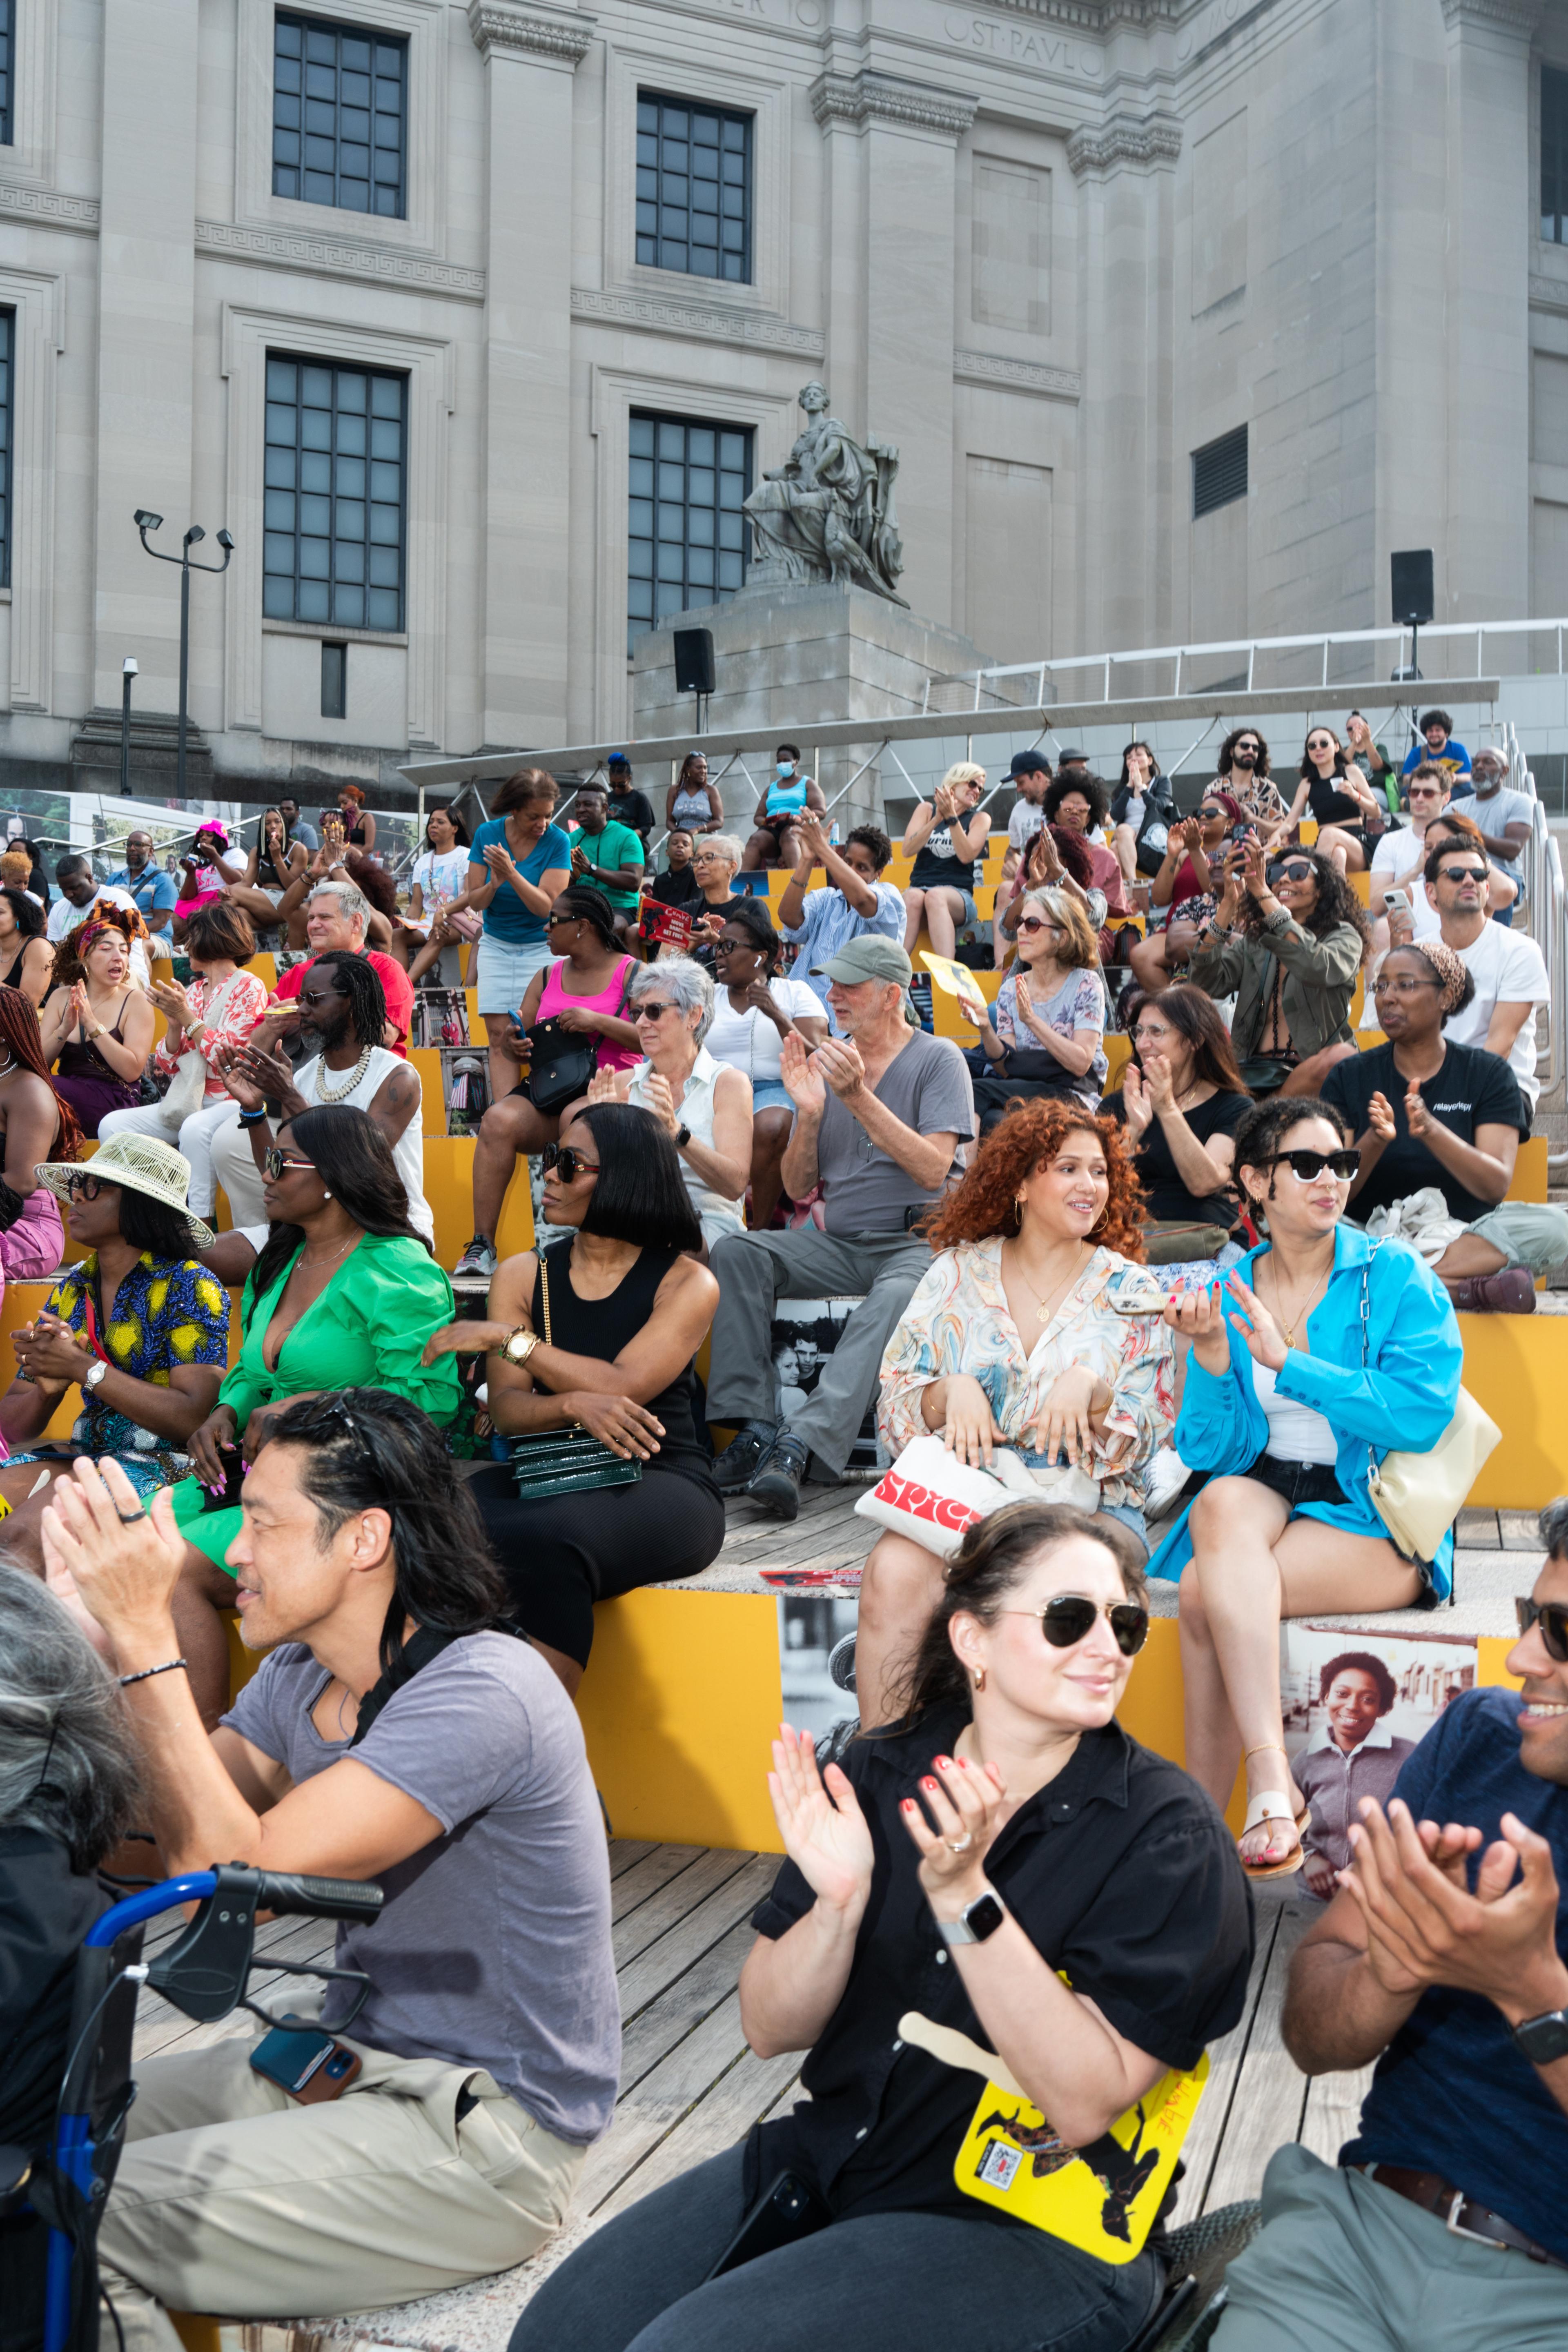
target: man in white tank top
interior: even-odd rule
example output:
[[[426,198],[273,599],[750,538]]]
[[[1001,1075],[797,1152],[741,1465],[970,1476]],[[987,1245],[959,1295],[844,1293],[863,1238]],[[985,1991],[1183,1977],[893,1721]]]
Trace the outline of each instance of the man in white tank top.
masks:
[[[309,1109],[334,1103],[364,1110],[385,1134],[407,1194],[410,1224],[425,1238],[432,1238],[435,1223],[423,1192],[422,1087],[416,1069],[378,1044],[386,1012],[379,978],[364,957],[349,950],[329,950],[311,964],[297,999],[300,1038],[320,1050],[293,1071],[275,1048],[289,1014],[259,1024],[228,1075],[238,1099],[235,1123],[218,1129],[213,1147],[214,1166],[236,1227],[265,1221],[260,1161],[273,1139],[273,1124],[260,1107],[263,1094],[279,1102],[279,1125]]]

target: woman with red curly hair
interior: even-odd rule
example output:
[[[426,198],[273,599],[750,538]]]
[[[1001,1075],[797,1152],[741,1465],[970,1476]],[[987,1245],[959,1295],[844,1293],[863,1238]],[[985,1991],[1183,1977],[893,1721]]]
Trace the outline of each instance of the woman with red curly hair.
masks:
[[[33,1279],[60,1265],[65,1234],[55,1194],[38,1181],[38,1163],[79,1160],[83,1136],[70,1102],[55,1087],[43,1051],[37,1015],[29,1000],[17,991],[0,988],[0,1262],[7,1280]]]
[[[989,1469],[998,1446],[1015,1450],[1036,1476],[1068,1466],[1085,1472],[1098,1491],[1098,1508],[1122,1523],[1145,1549],[1142,1472],[1174,1421],[1171,1335],[1155,1317],[1117,1311],[1130,1261],[1142,1260],[1141,1192],[1123,1132],[1115,1121],[1059,1099],[1016,1104],[982,1144],[968,1172],[926,1230],[937,1254],[888,1345],[880,1369],[879,1433],[894,1457],[917,1437],[935,1433],[962,1462]],[[881,1536],[866,1562],[860,1591],[855,1672],[863,1727],[885,1721],[900,1675],[943,1588],[942,1559],[902,1534]]]

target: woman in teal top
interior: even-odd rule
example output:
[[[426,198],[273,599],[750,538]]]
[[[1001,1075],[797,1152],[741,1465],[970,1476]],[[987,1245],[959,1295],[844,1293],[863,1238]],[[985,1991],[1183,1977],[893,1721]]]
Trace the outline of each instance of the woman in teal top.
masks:
[[[385,1137],[369,1115],[344,1104],[310,1109],[282,1127],[267,1158],[264,1195],[272,1231],[245,1286],[242,1306],[243,1345],[210,1414],[187,1441],[195,1474],[172,1489],[175,1518],[187,1541],[181,1620],[182,1647],[205,1718],[214,1720],[227,1700],[227,1638],[219,1610],[234,1605],[234,1582],[223,1562],[240,1525],[240,1490],[245,1468],[261,1451],[276,1412],[296,1400],[352,1386],[382,1388],[406,1398],[443,1426],[454,1421],[462,1400],[461,1380],[451,1358],[426,1368],[420,1360],[427,1338],[454,1319],[451,1283],[407,1222],[406,1197]]]

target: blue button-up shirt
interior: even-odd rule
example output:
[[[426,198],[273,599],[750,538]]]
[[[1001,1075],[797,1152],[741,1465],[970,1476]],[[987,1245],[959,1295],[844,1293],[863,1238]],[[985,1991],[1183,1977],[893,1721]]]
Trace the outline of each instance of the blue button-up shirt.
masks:
[[[176,877],[151,861],[133,877],[127,867],[117,870],[107,877],[109,883],[129,890],[151,932],[166,929],[179,897],[179,887]]]

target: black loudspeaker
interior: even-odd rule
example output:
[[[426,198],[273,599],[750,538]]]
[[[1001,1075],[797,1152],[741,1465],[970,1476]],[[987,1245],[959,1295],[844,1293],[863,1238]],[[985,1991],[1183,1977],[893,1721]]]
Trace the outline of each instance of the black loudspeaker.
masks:
[[[1391,552],[1392,606],[1391,618],[1396,624],[1424,625],[1432,623],[1435,610],[1433,551],[1429,549]]]
[[[710,697],[715,689],[715,662],[712,633],[704,627],[673,631],[676,691],[680,692],[691,691]],[[1430,561],[1428,557],[1428,581],[1430,577]]]

